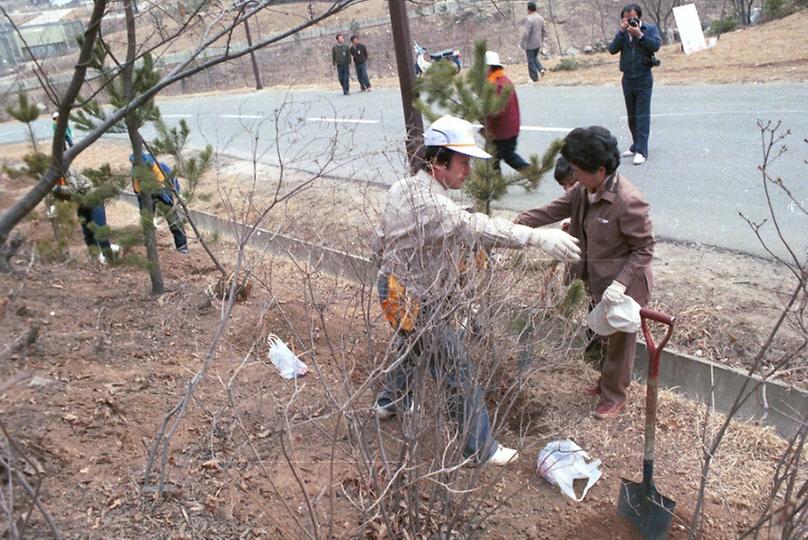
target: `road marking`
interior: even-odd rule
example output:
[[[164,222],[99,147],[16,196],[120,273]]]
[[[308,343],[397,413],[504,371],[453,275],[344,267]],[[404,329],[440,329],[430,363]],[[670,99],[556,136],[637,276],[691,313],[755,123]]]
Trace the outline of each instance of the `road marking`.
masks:
[[[161,117],[166,118],[190,118],[193,116],[189,114],[161,114]]]
[[[521,131],[551,132],[566,133],[570,132],[573,128],[558,127],[536,126],[525,126],[523,125],[519,127]],[[483,127],[481,124],[475,123],[471,125],[478,129]]]
[[[784,110],[748,110],[744,111],[740,110],[724,111],[712,111],[690,112],[660,113],[652,113],[650,117],[668,117],[691,116],[698,116],[719,115],[730,114],[734,115],[753,114],[759,115],[768,114],[799,114],[808,113],[808,110],[802,110],[798,109],[794,110],[782,109]],[[627,119],[627,116],[623,115],[621,119]]]
[[[533,126],[521,126],[520,130],[525,131],[550,132],[568,133],[574,128],[555,127]]]
[[[241,115],[227,114],[223,114],[219,116],[221,117],[219,118],[225,118],[246,119],[261,119],[263,115]]]
[[[357,119],[341,118],[334,118],[312,117],[307,117],[305,120],[308,122],[320,122],[343,123],[368,124],[377,124],[381,122],[378,120]]]

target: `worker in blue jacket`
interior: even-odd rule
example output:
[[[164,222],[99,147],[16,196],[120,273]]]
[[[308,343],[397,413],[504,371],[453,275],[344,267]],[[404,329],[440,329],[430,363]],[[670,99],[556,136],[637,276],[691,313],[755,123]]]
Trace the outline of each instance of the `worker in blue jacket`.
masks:
[[[656,25],[642,21],[642,8],[637,4],[632,3],[624,6],[621,12],[620,29],[608,47],[610,54],[620,53],[620,70],[623,74],[622,85],[626,106],[628,123],[632,138],[632,144],[629,149],[622,153],[622,157],[633,157],[633,165],[639,165],[645,162],[648,156],[648,143],[650,128],[650,107],[653,83],[652,68],[659,64],[654,54],[661,47],[661,36]]]
[[[155,208],[161,208],[165,216],[174,240],[176,250],[184,254],[188,253],[188,241],[184,229],[184,224],[177,200],[180,189],[179,181],[171,168],[163,162],[157,161],[151,154],[145,153],[143,157],[143,165],[148,168],[161,188],[152,192],[151,196]],[[133,190],[137,195],[141,193],[141,181],[134,173],[134,155],[130,155],[129,159],[133,166],[132,176]],[[138,200],[142,212],[142,204],[139,195]]]

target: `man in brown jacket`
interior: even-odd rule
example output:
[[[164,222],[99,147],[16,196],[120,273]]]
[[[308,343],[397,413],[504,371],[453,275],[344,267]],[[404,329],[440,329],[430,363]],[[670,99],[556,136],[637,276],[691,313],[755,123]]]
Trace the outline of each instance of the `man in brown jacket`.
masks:
[[[617,139],[604,127],[595,126],[587,128],[576,128],[566,136],[562,154],[569,163],[578,184],[558,199],[540,208],[528,211],[518,216],[516,223],[536,227],[570,218],[569,233],[578,239],[584,256],[572,266],[572,274],[585,281],[594,304],[602,300],[609,304],[620,303],[626,294],[643,306],[649,301],[652,284],[651,264],[654,242],[648,204],[638,190],[616,171],[620,161]],[[625,404],[627,388],[631,380],[635,353],[636,333],[617,332],[608,338],[606,357],[601,366],[601,376],[598,384],[586,389],[587,395],[599,395],[600,399],[592,415],[603,420],[617,416]]]

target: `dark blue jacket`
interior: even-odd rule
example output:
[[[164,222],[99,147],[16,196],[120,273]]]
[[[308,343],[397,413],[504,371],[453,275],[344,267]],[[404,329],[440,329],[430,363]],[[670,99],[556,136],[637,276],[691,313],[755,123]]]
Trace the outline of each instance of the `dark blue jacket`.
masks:
[[[629,35],[627,31],[618,31],[608,47],[609,53],[614,54],[620,53],[620,70],[626,79],[641,79],[651,75],[651,67],[647,60],[654,52],[658,51],[661,45],[661,37],[658,29],[654,24],[642,22],[640,28],[643,34],[643,38],[629,40]]]

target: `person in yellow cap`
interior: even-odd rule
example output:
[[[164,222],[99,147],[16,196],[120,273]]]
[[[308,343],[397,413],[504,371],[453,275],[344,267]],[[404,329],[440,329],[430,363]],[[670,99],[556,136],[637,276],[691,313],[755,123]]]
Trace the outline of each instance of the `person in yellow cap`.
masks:
[[[472,124],[447,114],[433,123],[424,134],[425,153],[421,169],[414,175],[398,181],[390,188],[377,233],[376,254],[380,263],[378,287],[383,313],[396,331],[397,353],[391,366],[385,366],[386,379],[373,407],[381,420],[413,409],[414,383],[420,368],[427,369],[446,392],[449,414],[461,427],[464,457],[471,463],[505,465],[518,457],[517,451],[501,445],[492,437],[486,404],[464,345],[461,325],[455,322],[459,299],[473,297],[476,293],[467,287],[475,281],[466,274],[474,271],[474,265],[464,264],[471,248],[496,246],[514,248],[539,247],[558,260],[577,261],[580,256],[577,240],[559,229],[534,229],[482,214],[469,212],[450,199],[449,190],[460,189],[471,173],[471,158],[490,159],[490,155],[476,145]]]

